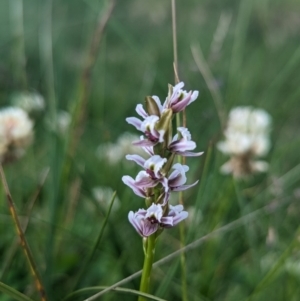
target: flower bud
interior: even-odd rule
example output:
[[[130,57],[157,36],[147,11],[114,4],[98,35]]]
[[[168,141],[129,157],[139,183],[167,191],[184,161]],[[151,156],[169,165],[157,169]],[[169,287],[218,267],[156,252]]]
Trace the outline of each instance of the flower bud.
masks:
[[[155,115],[159,117],[160,115],[160,111],[158,106],[154,99],[150,96],[147,96],[145,100],[146,104],[147,111],[149,115]]]

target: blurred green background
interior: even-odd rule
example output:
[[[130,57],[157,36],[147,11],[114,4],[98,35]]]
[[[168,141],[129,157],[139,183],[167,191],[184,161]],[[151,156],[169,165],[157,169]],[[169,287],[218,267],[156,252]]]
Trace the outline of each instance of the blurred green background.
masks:
[[[130,275],[142,268],[143,256],[141,239],[126,219],[128,212],[143,207],[143,201],[121,182],[121,177],[127,173],[134,177],[139,169],[125,160],[113,163],[104,157],[99,158],[99,145],[114,143],[125,132],[137,133],[134,128],[125,122],[125,117],[136,116],[135,105],[143,102],[146,95],[158,95],[163,101],[167,94],[167,83],[174,84],[171,2],[159,0],[145,1],[137,0],[117,1],[106,25],[91,68],[90,77],[81,77],[88,63],[91,42],[99,19],[103,20],[111,2],[90,0],[57,1],[15,0],[1,0],[0,5],[0,101],[1,107],[10,106],[14,94],[28,91],[41,93],[47,106],[44,111],[31,117],[35,122],[35,141],[22,159],[3,167],[22,223],[31,211],[26,236],[39,269],[50,300],[60,300],[73,291],[80,271],[98,236],[108,210],[101,199],[109,202],[112,192],[100,198],[95,193],[95,187],[107,187],[116,192],[120,206],[114,206],[95,256],[77,285],[77,289],[99,285],[109,285]],[[300,5],[298,0],[202,0],[177,1],[177,28],[179,75],[187,90],[200,90],[200,96],[187,110],[187,123],[199,151],[206,151],[202,157],[189,159],[188,184],[199,178],[201,183],[185,194],[186,207],[194,211],[194,217],[186,223],[187,243],[269,204],[281,204],[272,211],[265,211],[235,228],[208,239],[198,247],[188,252],[186,257],[189,300],[259,300],[298,301],[300,297],[300,253],[299,234],[300,164],[299,160],[300,94]],[[216,148],[216,144],[222,137],[222,131],[213,99],[202,74],[197,67],[191,51],[191,45],[202,50],[203,58],[213,75],[215,87],[219,92],[226,113],[234,106],[249,105],[265,109],[272,117],[272,149],[265,159],[270,165],[269,171],[244,181],[235,181],[232,177],[220,175],[219,168],[227,159]],[[16,234],[3,192],[0,204],[0,281],[39,301],[32,277],[20,247],[15,247]],[[154,270],[152,294],[170,301],[181,300],[181,275],[178,257]],[[178,229],[164,231],[156,249],[156,259],[160,259],[179,248]],[[62,133],[55,128],[60,110],[68,112],[72,120],[69,130]],[[47,168],[51,168],[32,209],[28,210],[28,204],[38,189],[43,173]],[[134,296],[109,292],[100,300],[136,300]],[[138,289],[139,278],[127,283],[126,287]],[[93,294],[89,292],[71,300],[81,300]],[[0,292],[0,300],[12,300]],[[84,99],[85,78],[89,78]]]

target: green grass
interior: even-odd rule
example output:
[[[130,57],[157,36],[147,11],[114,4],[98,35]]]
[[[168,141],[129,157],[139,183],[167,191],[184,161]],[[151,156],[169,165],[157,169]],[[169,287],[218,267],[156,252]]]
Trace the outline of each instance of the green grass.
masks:
[[[189,300],[202,301],[279,300],[299,301],[299,284],[300,270],[287,268],[286,261],[299,266],[300,246],[295,242],[299,225],[299,190],[300,184],[299,145],[300,51],[299,20],[300,6],[297,0],[257,1],[242,0],[210,1],[177,1],[179,74],[187,89],[200,90],[200,98],[187,109],[187,123],[199,150],[206,151],[202,157],[190,159],[189,183],[200,177],[200,184],[185,194],[186,206],[196,206],[197,213],[201,218],[187,225],[187,244],[237,219],[276,201],[288,203],[245,222],[235,228],[211,237],[186,253]],[[35,140],[24,158],[18,162],[4,167],[10,189],[21,220],[26,214],[26,205],[38,187],[42,171],[50,166],[50,172],[30,215],[26,236],[51,300],[61,300],[72,291],[85,258],[90,254],[100,232],[106,213],[93,197],[92,190],[95,186],[109,186],[116,191],[122,206],[110,215],[101,241],[89,266],[77,289],[98,286],[109,286],[141,269],[143,261],[142,242],[127,220],[128,211],[143,207],[143,201],[121,182],[121,177],[126,174],[135,175],[138,169],[122,162],[114,166],[96,156],[97,145],[110,141],[114,142],[125,131],[136,132],[124,119],[136,115],[134,109],[137,103],[142,103],[146,95],[158,95],[162,100],[166,96],[168,83],[174,84],[173,63],[171,5],[170,1],[118,1],[106,27],[92,72],[83,134],[71,159],[66,152],[67,138],[54,135],[45,124],[45,119],[54,120],[56,112],[63,109],[72,112],[77,101],[82,71],[99,11],[104,10],[102,1],[88,0],[58,1],[23,1],[25,54],[26,60],[26,84],[20,75],[22,68],[17,63],[18,40],[12,34],[15,24],[11,21],[9,0],[3,0],[0,5],[0,103],[3,107],[9,105],[11,95],[18,90],[39,91],[45,98],[47,107],[42,116],[36,117]],[[217,82],[226,112],[237,105],[250,105],[266,109],[273,118],[272,135],[272,149],[266,159],[270,164],[269,172],[238,183],[229,176],[219,174],[219,167],[226,159],[215,147],[222,136],[217,112],[210,92],[193,59],[190,45],[199,45],[213,75]],[[0,203],[0,281],[38,301],[33,280],[21,249],[11,250],[17,235],[3,194]],[[154,270],[152,292],[155,296],[171,301],[181,300],[179,256]],[[224,12],[233,14],[220,54],[213,59],[210,54],[211,44],[220,16]],[[165,230],[156,250],[156,260],[161,259],[179,248],[179,229]],[[101,300],[135,300],[134,295],[120,294],[106,293]],[[265,244],[269,227],[275,229],[276,239],[273,244]],[[140,280],[136,277],[123,287],[138,290]],[[6,294],[0,293],[0,301],[12,300]],[[74,211],[71,220],[65,221],[71,207]],[[66,165],[71,169],[65,174]]]

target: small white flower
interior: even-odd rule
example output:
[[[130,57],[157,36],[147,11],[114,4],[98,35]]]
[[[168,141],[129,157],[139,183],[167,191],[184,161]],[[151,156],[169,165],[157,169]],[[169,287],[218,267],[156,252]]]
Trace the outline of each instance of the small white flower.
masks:
[[[264,156],[268,153],[271,145],[269,136],[271,121],[270,115],[262,109],[255,109],[251,107],[236,107],[230,111],[226,130],[224,131],[225,140],[218,143],[217,147],[223,153],[231,156],[231,159],[221,167],[221,172],[225,174],[232,174],[237,177],[243,177],[251,173],[258,172],[264,172],[268,170],[268,164],[263,161],[253,161],[253,158]]]
[[[0,155],[2,158],[6,156],[11,157],[8,159],[14,159],[19,157],[23,155],[25,147],[31,142],[33,134],[33,122],[29,118],[27,114],[23,109],[14,107],[8,107],[0,111]]]
[[[135,153],[143,155],[145,155],[145,152],[139,147],[132,144],[134,142],[138,140],[139,140],[139,136],[131,134],[131,133],[126,132],[118,138],[116,142],[117,143],[110,143],[110,142],[99,145],[96,151],[96,156],[100,159],[108,160],[106,161],[114,166],[116,164],[123,160],[124,156],[127,154],[131,154]]]
[[[271,118],[269,114],[265,111],[261,109],[253,109],[250,115],[249,122],[251,125],[251,132],[254,133],[268,133],[270,130],[271,122]]]
[[[43,97],[39,93],[33,92],[24,92],[20,93],[14,93],[12,97],[12,103],[13,105],[21,108],[27,112],[30,113],[36,111],[40,111],[44,110],[45,106],[45,102]]]
[[[271,118],[269,114],[265,111],[261,109],[255,109],[249,106],[244,107],[237,107],[232,109],[229,114],[229,118],[227,128],[233,131],[236,131],[246,133],[259,134],[268,133],[270,129],[271,122]]]
[[[57,129],[59,133],[64,134],[67,132],[71,123],[71,117],[69,113],[69,112],[61,110],[57,112]]]
[[[0,130],[1,140],[7,140],[10,142],[19,143],[19,141],[27,138],[32,135],[33,122],[29,118],[26,112],[20,108],[9,107],[0,111]]]
[[[59,110],[57,113],[56,118],[56,122],[53,122],[53,120],[49,118],[51,117],[46,118],[45,123],[47,127],[50,131],[54,132],[59,135],[64,136],[67,132],[68,131],[71,124],[71,116],[69,112],[63,110]]]

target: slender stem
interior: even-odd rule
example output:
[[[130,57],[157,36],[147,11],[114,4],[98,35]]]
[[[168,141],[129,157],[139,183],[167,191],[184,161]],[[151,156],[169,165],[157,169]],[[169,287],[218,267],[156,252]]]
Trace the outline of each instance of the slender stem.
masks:
[[[178,59],[177,42],[176,19],[176,0],[171,0],[172,10],[172,24],[173,42],[174,64],[174,69],[175,83],[177,84],[180,82],[178,70]],[[188,301],[187,293],[186,262],[185,254],[183,252],[180,257],[181,269],[182,296],[182,301]],[[179,227],[180,235],[180,246],[182,249],[185,245],[185,227],[184,223],[180,223]],[[178,113],[176,116],[176,122],[177,128],[181,126],[180,114]],[[183,192],[179,192],[179,203],[183,205]],[[183,126],[186,126],[186,116],[184,111],[182,115]],[[179,163],[184,164],[186,158],[179,156],[178,161]]]
[[[145,255],[143,268],[140,286],[140,292],[147,293],[149,292],[150,280],[151,272],[154,258],[156,234],[155,233],[153,234],[147,238],[146,245],[146,251]],[[146,301],[146,298],[140,296],[138,300],[139,301]]]
[[[59,158],[57,137],[54,132],[51,132],[49,136],[49,161],[51,172],[49,177],[47,199],[48,199],[47,208],[49,216],[51,222],[46,236],[47,238],[45,242],[45,262],[46,268],[44,272],[45,289],[46,289],[49,299],[52,299],[53,288],[51,288],[52,278],[52,273],[54,265],[55,236],[56,232],[55,222],[57,218],[59,206],[58,198],[59,190],[59,182],[58,178],[59,166],[57,158]],[[39,1],[40,20],[39,35],[39,47],[41,62],[41,67],[45,75],[44,78],[44,84],[49,107],[48,113],[52,123],[56,128],[57,122],[57,99],[55,89],[55,82],[53,56],[52,22],[53,12],[53,0]]]
[[[24,223],[22,223],[22,230],[25,235],[26,231],[30,218],[33,207],[43,187],[49,172],[49,169],[48,169],[43,173],[42,178],[36,190],[26,206],[25,205],[25,210],[27,218],[26,218]],[[8,255],[3,260],[4,264],[2,269],[0,272],[0,280],[2,279],[5,273],[11,264],[19,245],[19,238],[16,238],[13,242],[10,248],[7,253]],[[3,191],[1,186],[0,190],[1,198],[2,198]]]
[[[23,294],[11,287],[7,285],[2,282],[0,282],[0,292],[1,292],[13,298],[13,300],[24,301],[33,301],[32,299]]]
[[[38,271],[33,257],[21,226],[20,223],[14,204],[6,179],[2,166],[1,164],[0,166],[0,171],[2,183],[5,191],[8,203],[9,209],[15,225],[16,227],[17,233],[20,239],[20,242],[24,252],[29,265],[31,271],[35,279],[36,288],[40,294],[41,298],[41,301],[47,301],[44,288]]]
[[[13,40],[12,55],[12,64],[14,76],[16,82],[19,89],[26,89],[27,85],[26,66],[25,44],[24,40],[23,7],[23,0],[10,0],[9,2],[11,25],[11,31]]]
[[[149,300],[163,301],[167,301],[167,300],[148,294],[135,290],[126,288],[117,287],[112,290],[112,291],[121,293],[138,295],[139,296],[143,296]],[[84,293],[86,293],[96,291],[103,290],[107,288],[107,286],[95,286],[93,287],[87,287],[76,291],[71,293],[65,297],[62,301],[73,300],[75,300],[74,296],[75,297],[76,297]],[[89,301],[89,299],[87,299],[83,301]],[[1,281],[0,283],[1,285]]]
[[[173,0],[171,1],[172,9],[172,24],[173,42],[173,52],[174,58],[175,82],[179,81],[178,80],[178,61],[177,44],[177,39],[176,22],[176,5],[175,0]]]

